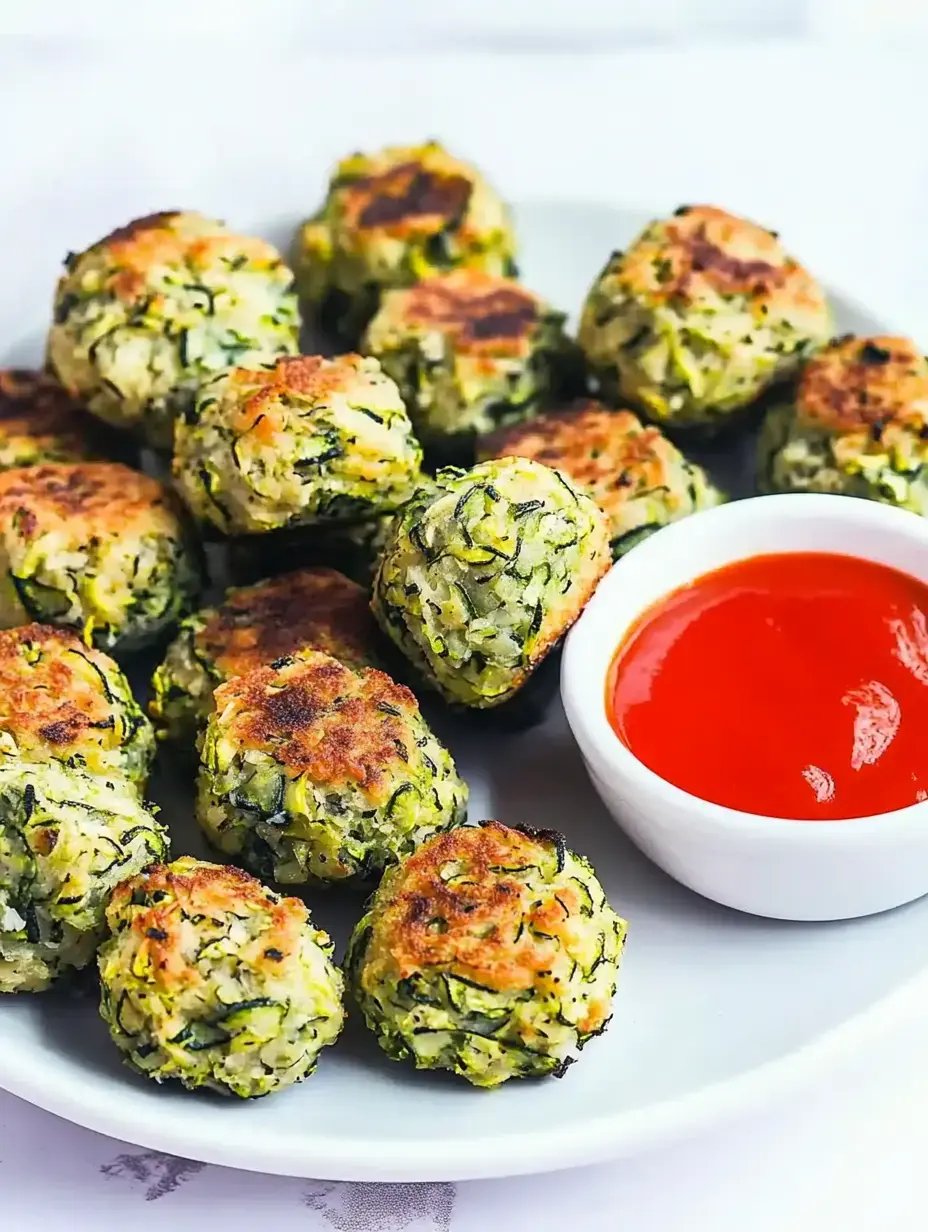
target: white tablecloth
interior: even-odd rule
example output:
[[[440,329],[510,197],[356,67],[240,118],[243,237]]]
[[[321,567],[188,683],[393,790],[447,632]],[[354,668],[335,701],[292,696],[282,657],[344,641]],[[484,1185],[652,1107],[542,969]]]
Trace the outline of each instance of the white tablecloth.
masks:
[[[813,267],[928,344],[928,147],[923,138],[928,92],[920,47],[891,58],[860,45],[841,53],[772,44],[768,47],[601,56],[430,58],[357,64],[331,56],[291,67],[308,84],[307,144],[328,159],[344,148],[419,135],[424,127],[474,154],[514,197],[573,193],[663,209],[682,200],[715,200],[778,225]],[[928,1002],[864,1056],[856,1058],[783,1107],[694,1141],[609,1166],[509,1181],[386,1187],[259,1177],[153,1154],[80,1130],[0,1093],[0,1227],[23,1232],[131,1225],[134,1231],[258,1225],[355,1232],[488,1232],[492,1229],[623,1228],[633,1232],[821,1232],[833,1226],[848,1232],[924,1232],[928,1176],[923,1160],[928,1123]],[[152,85],[158,71],[158,47],[139,47],[112,73],[53,38],[28,55],[20,45],[0,46],[0,109],[7,135],[40,143],[46,171],[55,166],[51,138],[59,114],[69,135],[80,132],[81,109],[104,100],[114,129],[130,133],[119,90],[120,73]],[[138,174],[159,145],[143,133],[126,146],[126,173]],[[47,182],[41,177],[15,191],[55,192],[79,214],[80,185]],[[279,79],[288,68],[281,52],[273,65]],[[326,100],[314,117],[311,100]]]
[[[253,1226],[311,1232],[555,1232],[786,1232],[924,1232],[928,1193],[924,1155],[928,1132],[928,1005],[925,1012],[883,1040],[879,1049],[832,1073],[789,1104],[694,1141],[608,1165],[534,1177],[449,1184],[397,1185],[342,1184],[260,1176],[146,1152],[74,1127],[8,1096],[0,1095],[0,1207],[3,1228],[23,1232],[87,1232],[94,1228],[132,1227],[133,1232],[202,1232],[203,1227],[242,1229]]]

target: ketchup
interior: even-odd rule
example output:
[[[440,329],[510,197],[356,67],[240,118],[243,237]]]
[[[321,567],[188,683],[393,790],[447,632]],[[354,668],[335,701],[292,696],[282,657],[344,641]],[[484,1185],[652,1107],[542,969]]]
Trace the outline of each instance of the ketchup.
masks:
[[[705,800],[753,814],[812,821],[838,820],[888,812],[928,799],[928,587],[903,572],[858,558],[827,553],[788,553],[748,558],[703,576],[664,597],[641,616],[618,647],[608,679],[606,708],[618,737],[640,761],[671,784]]]

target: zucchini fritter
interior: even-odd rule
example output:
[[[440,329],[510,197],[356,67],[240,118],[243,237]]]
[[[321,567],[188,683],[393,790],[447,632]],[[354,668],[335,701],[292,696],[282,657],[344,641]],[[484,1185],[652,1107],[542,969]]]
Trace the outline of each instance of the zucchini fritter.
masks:
[[[256,874],[285,884],[365,880],[404,855],[431,834],[459,823],[465,816],[467,792],[450,755],[426,726],[412,693],[376,669],[353,670],[317,650],[303,650],[219,686],[202,745],[197,818],[212,843]]]
[[[50,364],[65,387],[94,413],[115,426],[136,429],[154,448],[170,448],[175,418],[190,413],[198,386],[218,370],[298,351],[299,315],[292,274],[274,248],[261,239],[235,234],[222,223],[193,212],[168,211],[140,218],[110,233],[82,253],[69,255],[57,289],[48,349]]]
[[[844,494],[878,500],[928,517],[928,362],[911,340],[895,337],[857,338],[849,336],[835,340],[810,360],[802,372],[792,399],[769,409],[759,440],[758,487],[767,492],[809,491]]]
[[[493,1087],[513,1077],[562,1075],[584,1045],[608,1024],[627,925],[612,910],[588,861],[568,850],[561,835],[489,822],[458,828],[430,839],[398,866],[388,870],[352,936],[345,965],[349,986],[368,1025],[389,1057],[412,1061],[419,1069],[448,1069],[480,1087]]]
[[[421,453],[399,392],[375,359],[346,354],[333,359],[305,355],[255,369],[236,368],[207,383],[200,392],[195,421],[178,425],[174,459],[174,476],[195,516],[228,533],[250,534],[330,521],[358,521],[394,510],[407,499],[420,474]]]
[[[569,388],[579,375],[579,350],[564,332],[565,317],[515,281],[476,269],[463,268],[384,294],[380,309],[368,327],[361,349],[379,359],[385,371],[397,382],[416,431],[426,448],[445,460],[458,460],[473,452],[473,435],[526,419]]]
[[[433,486],[421,489],[397,517],[375,579],[372,608],[383,629],[431,685],[451,701],[478,708],[496,706],[512,697],[575,621],[611,563],[607,518],[588,495],[576,489],[568,479],[540,463],[514,457],[481,463],[470,470],[440,469]]]
[[[31,620],[78,629],[87,641],[106,649],[151,642],[191,607],[201,585],[200,562],[169,490],[157,481],[118,463],[46,464],[0,473],[0,626],[9,628]]]
[[[205,1087],[242,1098],[258,1097],[299,1082],[313,1072],[321,1049],[336,1040],[343,1024],[342,975],[332,962],[333,945],[326,933],[314,927],[302,901],[279,896],[242,871],[184,857],[168,865],[157,865],[119,885],[105,914],[110,935],[100,948],[101,1014],[129,1066],[158,1082],[175,1079],[190,1089]]]
[[[333,171],[325,200],[317,213],[303,224],[296,237],[294,263],[301,297],[319,313],[322,323],[348,346],[356,346],[365,325],[377,309],[381,292],[386,288],[408,286],[431,275],[465,266],[504,276],[514,274],[515,239],[508,207],[474,167],[455,158],[434,140],[418,147],[389,147],[373,154],[356,153],[342,160]]]
[[[717,429],[774,383],[794,374],[810,351],[828,340],[832,318],[822,289],[812,276],[786,252],[775,233],[712,206],[681,206],[671,218],[650,223],[625,252],[614,252],[588,294],[577,339],[608,392],[616,392],[661,424]]]
[[[120,880],[167,856],[167,834],[140,800],[134,787],[119,776],[109,780],[51,763],[40,765],[0,761],[0,992],[41,991],[66,970],[82,968],[91,962],[103,930],[105,905]]]
[[[34,763],[56,761],[64,767],[106,776],[121,775],[143,790],[155,752],[152,726],[134,698],[128,681],[118,665],[104,653],[87,646],[71,631],[38,624],[31,624],[0,632],[0,759]]]

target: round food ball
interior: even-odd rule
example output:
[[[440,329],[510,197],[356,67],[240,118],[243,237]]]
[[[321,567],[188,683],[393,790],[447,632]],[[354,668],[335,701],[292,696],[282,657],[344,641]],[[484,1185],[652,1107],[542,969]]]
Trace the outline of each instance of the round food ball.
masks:
[[[105,776],[121,776],[143,789],[154,757],[154,734],[150,723],[133,696],[128,680],[116,663],[101,651],[88,647],[71,631],[35,623],[0,632],[0,758],[32,763],[56,762],[67,768]]]
[[[356,671],[317,650],[303,650],[219,686],[202,745],[197,817],[212,844],[258,875],[284,883],[364,881],[409,852],[424,839],[465,819],[467,792],[450,755],[424,723],[412,693],[375,668]]]
[[[718,428],[775,382],[793,375],[810,350],[828,340],[833,325],[825,294],[814,278],[785,251],[775,233],[712,206],[683,206],[670,219],[650,223],[626,252],[614,252],[588,294],[577,339],[605,389],[633,402],[656,422],[689,427]]]
[[[335,570],[312,566],[249,586],[228,590],[220,606],[204,609],[185,619],[153,678],[150,711],[161,737],[192,742],[213,710],[214,687],[305,647],[316,648],[351,666],[374,664],[380,633],[370,612],[367,591]]]
[[[236,368],[203,386],[193,422],[177,425],[173,474],[195,516],[228,533],[256,533],[322,522],[362,520],[396,509],[407,499],[420,474],[421,453],[399,392],[375,359],[346,354],[333,359],[303,356],[256,369]]]
[[[105,906],[116,884],[167,855],[167,834],[140,800],[134,786],[119,777],[108,779],[52,763],[41,765],[2,761],[0,765],[0,992],[41,991],[66,970],[83,968],[91,961],[103,931]]]
[[[565,315],[552,309],[542,299],[510,279],[469,267],[428,278],[412,287],[387,292],[367,330],[361,349],[379,359],[385,371],[397,382],[419,438],[438,455],[452,460],[473,452],[473,435],[526,419],[569,386],[579,373],[579,352],[564,331]]]
[[[106,649],[142,644],[155,638],[191,608],[202,581],[198,562],[169,490],[155,480],[120,464],[102,462],[44,465],[0,473],[0,545],[7,568],[0,576],[0,627],[11,627],[31,621],[77,628],[87,641]]]
[[[93,460],[105,457],[99,423],[83,412],[57,381],[45,372],[22,369],[0,369],[0,470],[26,467],[47,462],[67,462]]]
[[[297,235],[294,261],[300,294],[319,314],[324,325],[350,346],[356,346],[364,327],[377,309],[381,291],[388,288],[408,286],[434,274],[465,266],[500,275],[513,275],[516,244],[509,209],[475,167],[452,156],[436,141],[413,147],[390,147],[372,154],[357,153],[339,162],[330,179],[327,196],[319,211],[302,225]]]
[[[372,609],[383,629],[430,683],[451,701],[478,708],[496,706],[514,695],[579,615],[611,562],[608,521],[593,500],[560,474],[539,463],[519,458],[502,458],[464,470],[447,468],[437,473],[435,486],[418,492],[398,517],[375,578]]]
[[[235,364],[245,365],[270,355],[297,353],[300,321],[292,274],[274,247],[257,238],[237,235],[220,222],[189,211],[159,213],[132,221],[66,261],[66,271],[58,283],[48,349],[50,363],[65,387],[94,413],[113,425],[138,430],[154,448],[170,448],[175,418],[190,413],[198,386],[214,372]]]
[[[758,486],[766,492],[808,491],[844,494],[878,500],[928,517],[928,362],[911,340],[895,337],[859,338],[848,336],[835,340],[806,363],[792,397],[769,409],[759,439]]]
[[[420,1069],[448,1069],[480,1087],[493,1087],[513,1077],[561,1076],[586,1043],[608,1025],[627,925],[610,906],[590,864],[567,848],[561,835],[488,821],[435,836],[385,875],[350,940],[345,965],[349,985],[368,1026],[390,1058],[412,1061]]]
[[[174,1078],[190,1089],[203,1087],[242,1098],[256,1098],[287,1087],[311,1075],[323,1047],[336,1041],[344,1022],[342,975],[332,962],[333,945],[327,934],[312,925],[307,907],[299,900],[278,895],[241,870],[184,857],[166,865],[160,864],[121,883],[105,912],[109,935],[100,948],[101,1014],[130,1067],[159,1083]]]
[[[700,466],[688,460],[656,426],[646,426],[629,410],[614,411],[589,399],[563,410],[552,411],[483,438],[477,450],[482,460],[514,456],[535,460],[562,472],[590,494],[609,519],[613,559],[617,559],[656,530],[683,517],[723,502],[724,498]]]

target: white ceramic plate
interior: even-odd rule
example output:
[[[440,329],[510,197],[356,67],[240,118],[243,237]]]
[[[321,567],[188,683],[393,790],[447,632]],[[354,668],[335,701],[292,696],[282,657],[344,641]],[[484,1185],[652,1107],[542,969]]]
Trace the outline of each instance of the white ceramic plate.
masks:
[[[440,727],[471,786],[471,815],[560,829],[594,863],[611,901],[631,923],[613,1024],[561,1081],[512,1083],[490,1093],[387,1061],[356,1022],[322,1058],[317,1074],[302,1086],[259,1102],[240,1104],[153,1085],[123,1068],[92,1003],[55,994],[4,999],[0,1006],[0,1086],[73,1121],[146,1147],[240,1168],[331,1179],[404,1180],[454,1179],[547,1170],[629,1153],[768,1100],[880,1030],[903,1006],[928,958],[928,900],[867,920],[836,924],[793,925],[744,916],[702,900],[660,873],[623,837],[592,791],[557,703],[543,726],[518,736],[488,739],[447,721]],[[518,210],[526,281],[559,304],[576,309],[609,250],[627,243],[643,216],[585,204],[526,203]],[[38,361],[50,293],[47,229],[35,226],[15,256],[23,274],[32,260],[38,274],[0,302],[0,337],[22,341],[0,361]],[[70,235],[66,210],[55,211],[52,244],[79,247],[130,215],[173,204],[159,200],[117,202],[108,193]],[[297,214],[276,227],[236,206],[242,186],[233,174],[220,178],[208,207],[285,244]],[[335,893],[309,896],[316,918],[342,944],[361,902]],[[176,851],[201,851],[184,805],[166,808]],[[840,328],[872,333],[879,323],[837,298]],[[160,798],[179,800],[175,783]],[[229,197],[222,206],[220,188],[228,181]]]

